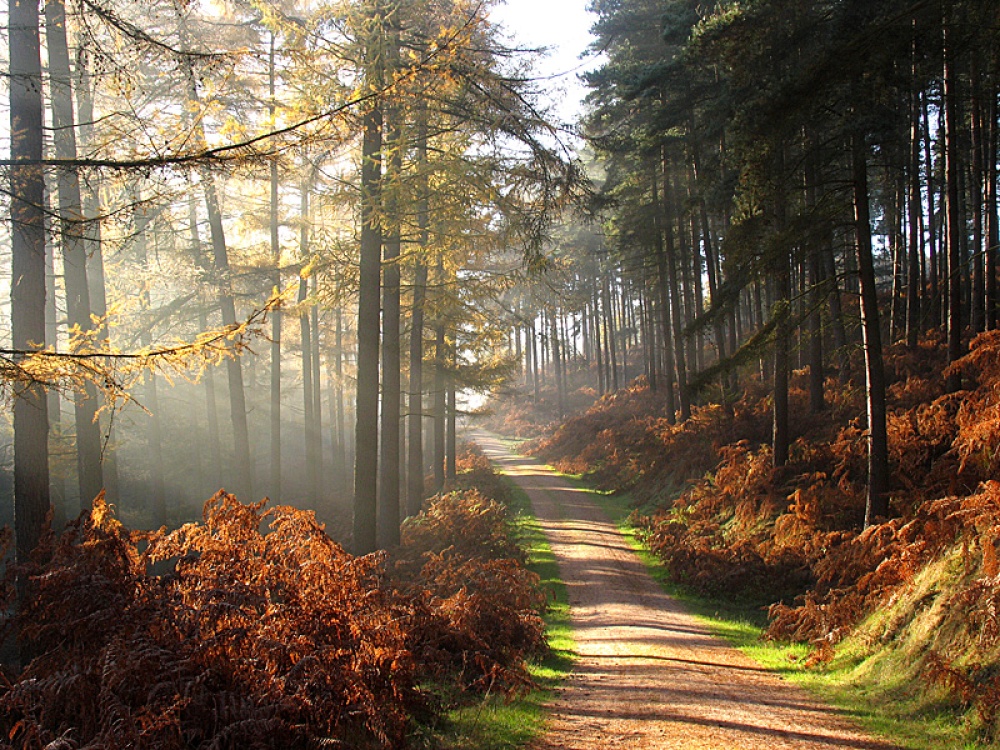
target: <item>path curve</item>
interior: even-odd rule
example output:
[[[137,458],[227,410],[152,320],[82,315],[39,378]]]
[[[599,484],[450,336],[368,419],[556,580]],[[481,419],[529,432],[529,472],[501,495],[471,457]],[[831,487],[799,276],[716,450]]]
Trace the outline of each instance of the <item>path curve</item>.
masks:
[[[868,737],[838,712],[770,672],[714,636],[663,591],[589,493],[573,487],[537,461],[510,453],[499,440],[479,431],[471,436],[491,459],[527,493],[556,558],[569,595],[572,622],[579,658],[551,705],[552,717],[549,733],[534,746],[535,750],[647,749],[720,750],[818,750],[822,748],[896,750],[895,745]]]

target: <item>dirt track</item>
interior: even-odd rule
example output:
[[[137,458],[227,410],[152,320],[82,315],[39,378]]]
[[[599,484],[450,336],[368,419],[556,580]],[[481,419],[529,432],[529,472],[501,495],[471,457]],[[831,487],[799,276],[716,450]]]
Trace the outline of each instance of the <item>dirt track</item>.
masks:
[[[747,657],[713,636],[660,589],[628,544],[587,492],[575,488],[534,460],[510,454],[500,442],[480,433],[473,436],[492,460],[527,492],[555,555],[568,588],[579,660],[553,703],[550,731],[534,750],[588,750],[592,748],[799,750],[826,748],[873,748],[888,750],[897,746],[867,737],[832,708],[754,664]]]

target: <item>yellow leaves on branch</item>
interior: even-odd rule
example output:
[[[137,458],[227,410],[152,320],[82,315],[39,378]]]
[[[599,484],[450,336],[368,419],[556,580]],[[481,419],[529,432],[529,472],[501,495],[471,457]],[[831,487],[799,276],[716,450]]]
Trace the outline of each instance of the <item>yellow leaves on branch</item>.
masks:
[[[238,357],[250,350],[254,340],[266,337],[265,327],[270,313],[280,307],[289,293],[274,292],[266,303],[236,324],[203,331],[189,341],[179,340],[172,344],[151,346],[128,352],[109,346],[104,338],[106,321],[99,319],[92,330],[82,331],[78,326],[71,328],[68,350],[60,351],[52,347],[34,350],[0,349],[0,396],[9,400],[35,385],[63,391],[84,391],[90,384],[102,392],[108,407],[130,401],[129,390],[148,374],[157,373],[169,379],[178,377],[196,383],[207,368],[217,365],[225,359]]]

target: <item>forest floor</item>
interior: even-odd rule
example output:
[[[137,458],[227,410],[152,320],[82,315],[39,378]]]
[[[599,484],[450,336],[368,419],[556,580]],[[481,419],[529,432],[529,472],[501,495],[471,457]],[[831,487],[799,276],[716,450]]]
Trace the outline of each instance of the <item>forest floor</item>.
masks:
[[[711,633],[664,592],[590,493],[574,486],[536,460],[511,453],[501,441],[479,431],[471,436],[498,467],[526,492],[555,555],[568,590],[578,657],[574,670],[552,701],[550,729],[534,750],[588,750],[592,748],[664,749],[793,750],[836,748],[891,750],[896,745],[868,737],[831,707],[761,667]]]

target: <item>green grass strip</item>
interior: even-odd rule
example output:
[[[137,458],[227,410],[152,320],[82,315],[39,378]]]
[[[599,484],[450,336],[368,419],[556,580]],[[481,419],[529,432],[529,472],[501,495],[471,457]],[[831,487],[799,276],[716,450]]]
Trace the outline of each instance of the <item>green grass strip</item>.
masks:
[[[528,554],[529,568],[538,575],[551,603],[544,617],[550,652],[546,657],[529,665],[529,671],[539,687],[512,700],[501,696],[490,696],[472,705],[460,706],[448,712],[444,720],[445,731],[428,746],[441,750],[514,750],[525,747],[540,736],[547,728],[548,714],[544,704],[552,698],[552,691],[568,674],[576,657],[566,586],[560,578],[557,563],[539,524],[533,515],[528,497],[509,477],[504,477],[511,497],[509,504],[518,541]]]

